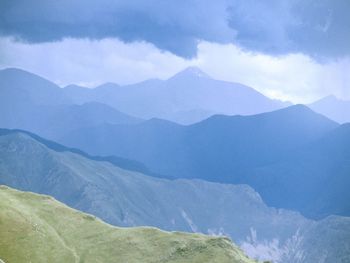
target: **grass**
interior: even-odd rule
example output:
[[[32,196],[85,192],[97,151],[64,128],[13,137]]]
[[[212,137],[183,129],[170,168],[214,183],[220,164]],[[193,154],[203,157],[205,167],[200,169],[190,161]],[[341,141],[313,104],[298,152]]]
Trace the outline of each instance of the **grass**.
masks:
[[[35,263],[48,262],[52,263],[71,262],[131,263],[136,262],[149,263],[174,262],[185,262],[252,263],[229,239],[222,237],[212,237],[199,234],[194,234],[175,232],[167,232],[154,228],[145,227],[131,228],[119,228],[111,226],[92,216],[72,209],[47,196],[15,190],[5,186],[0,186],[0,258],[6,263]]]

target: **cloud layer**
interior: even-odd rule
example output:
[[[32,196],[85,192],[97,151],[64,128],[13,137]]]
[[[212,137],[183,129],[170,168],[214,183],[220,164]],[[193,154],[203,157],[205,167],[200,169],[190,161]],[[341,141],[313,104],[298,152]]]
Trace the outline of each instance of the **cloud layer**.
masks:
[[[232,43],[248,50],[274,54],[304,53],[321,59],[336,58],[350,55],[350,1],[346,0],[218,0],[131,0],[127,1],[97,0],[88,1],[80,0],[62,0],[58,1],[36,0],[29,1],[23,0],[2,0],[0,4],[0,35],[5,36],[12,36],[20,40],[34,43],[58,41],[68,37],[94,39],[117,38],[125,42],[145,41],[153,44],[160,49],[165,50],[186,58],[194,57],[197,53],[198,43],[203,41],[225,44]]]
[[[333,94],[341,98],[350,99],[350,76],[349,72],[350,64],[350,59],[343,59],[328,63],[319,63],[302,54],[293,54],[281,57],[248,52],[232,44],[215,44],[208,42],[199,42],[198,47],[198,54],[197,58],[190,60],[179,57],[169,52],[163,52],[147,42],[138,42],[127,44],[115,39],[94,40],[80,39],[66,39],[60,42],[55,42],[32,44],[16,42],[8,38],[0,38],[0,68],[9,67],[18,67],[46,77],[62,86],[74,83],[91,87],[107,82],[114,82],[120,84],[126,84],[138,82],[151,78],[158,78],[165,79],[169,77],[188,66],[198,66],[214,78],[241,83],[250,86],[271,97],[292,101],[298,103],[310,102],[326,95]]]

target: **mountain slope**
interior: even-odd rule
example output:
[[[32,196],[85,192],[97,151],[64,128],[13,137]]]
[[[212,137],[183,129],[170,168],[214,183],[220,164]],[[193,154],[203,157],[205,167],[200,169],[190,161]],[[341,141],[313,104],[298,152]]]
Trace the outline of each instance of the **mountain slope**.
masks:
[[[0,113],[0,117],[5,117],[0,119],[0,127],[7,128],[14,128],[27,130],[48,138],[56,138],[67,132],[82,128],[86,128],[97,125],[106,123],[115,124],[132,124],[141,122],[141,119],[136,118],[125,114],[118,111],[113,108],[103,104],[94,102],[90,102],[82,105],[70,105],[44,106],[30,105],[21,111],[17,111],[17,108],[14,113],[8,115],[8,108]]]
[[[106,221],[120,226],[145,225],[159,226],[163,229],[174,229],[186,231],[217,232],[221,229],[240,240],[245,238],[250,232],[250,227],[254,227],[267,238],[273,238],[274,234],[269,231],[269,215],[279,217],[273,209],[269,210],[254,191],[246,186],[224,185],[195,180],[166,180],[147,176],[130,171],[124,170],[106,161],[96,161],[76,153],[68,151],[57,151],[48,147],[29,135],[22,132],[14,131],[0,136],[0,183],[23,190],[51,195],[72,207],[97,215]],[[274,231],[283,233],[294,232],[299,226],[303,225],[303,220],[297,213],[281,212],[281,218],[291,218],[297,225],[290,230],[284,229],[287,223],[281,220],[279,226],[275,225]],[[257,226],[253,216],[250,220],[239,216],[240,211],[249,213],[251,206],[260,211],[259,222],[265,222],[261,226]],[[190,222],[195,221],[195,226]]]
[[[64,94],[63,90],[53,83],[43,78],[36,75],[20,69],[14,68],[7,68],[9,69],[0,70],[0,105],[12,106],[10,105],[13,104],[16,106],[21,106],[18,104],[23,104],[32,103],[38,105],[56,105],[72,103],[71,102],[70,98]]]
[[[49,197],[23,192],[0,186],[0,228],[1,238],[0,243],[1,259],[7,262],[118,262],[221,262],[239,263],[252,262],[245,255],[226,238],[205,236],[199,234],[169,233],[150,228],[117,228],[106,224],[92,216],[69,208]]]
[[[51,195],[72,207],[95,215],[110,223],[120,226],[154,226],[167,230],[187,231],[229,236],[251,256],[264,260],[287,263],[319,263],[316,259],[312,261],[304,261],[300,254],[314,254],[326,252],[330,255],[341,252],[344,257],[349,255],[346,247],[348,243],[338,242],[337,236],[344,236],[343,240],[350,240],[349,233],[343,233],[344,227],[350,224],[349,218],[341,218],[333,224],[322,224],[330,231],[324,238],[334,245],[330,246],[323,242],[315,242],[311,245],[303,242],[306,238],[313,239],[314,231],[309,232],[310,227],[317,229],[317,225],[323,223],[309,220],[294,212],[267,207],[256,192],[246,185],[229,185],[213,183],[197,180],[168,180],[151,177],[122,169],[108,162],[94,160],[77,152],[61,150],[58,146],[47,148],[48,141],[42,142],[29,134],[18,131],[8,131],[0,137],[0,183],[23,190]],[[339,263],[334,258],[325,262]],[[337,226],[340,219],[342,227]]]
[[[274,110],[287,106],[288,104],[268,98],[251,88],[237,83],[232,83],[213,79],[197,68],[190,67],[179,73],[169,79],[164,81],[158,80],[148,80],[143,82],[125,86],[120,86],[112,83],[106,84],[90,90],[75,86],[69,86],[64,89],[65,94],[78,103],[94,100],[107,104],[131,115],[140,117],[145,119],[156,118],[160,118],[185,124],[190,124],[204,119],[214,114],[224,114],[233,115],[237,114],[246,115],[259,113]]]
[[[348,201],[350,199],[350,195],[348,190],[350,185],[350,124],[345,124],[338,127],[321,138],[305,146],[291,155],[276,164],[272,164],[261,167],[256,171],[263,177],[268,176],[275,182],[273,183],[281,185],[280,191],[274,193],[277,195],[283,194],[290,197],[285,202],[296,204],[305,211],[311,211],[306,215],[319,218],[331,214],[350,215],[350,205]],[[297,189],[297,195],[291,195],[290,189]],[[276,197],[273,205],[281,205]],[[265,184],[272,183],[264,181]],[[270,190],[267,187],[266,191]]]
[[[317,209],[311,206],[314,197],[313,191],[319,191],[323,193],[324,188],[314,188],[311,183],[318,180],[312,173],[303,173],[310,184],[304,187],[305,193],[310,195],[307,203],[302,205],[297,200],[300,190],[294,187],[293,180],[295,176],[287,171],[282,171],[291,175],[287,178],[279,175],[281,171],[277,165],[281,162],[292,160],[299,149],[323,136],[338,126],[338,124],[314,112],[302,105],[296,105],[278,111],[249,116],[225,116],[217,115],[199,123],[188,126],[177,125],[173,123],[155,119],[135,125],[102,125],[85,129],[79,129],[58,140],[62,143],[82,149],[87,152],[99,155],[117,155],[142,162],[151,170],[158,174],[165,175],[171,178],[198,178],[216,182],[229,183],[241,183],[248,184],[258,191],[269,205],[301,211],[309,216],[318,213]],[[276,164],[274,172],[261,174],[261,168]],[[349,215],[350,211],[344,207],[341,214]],[[312,163],[314,169],[321,169],[320,164]],[[331,214],[335,210],[329,209],[325,215]],[[279,176],[287,180],[279,180]]]
[[[71,100],[64,94],[63,90],[53,83],[38,76],[22,70],[16,69],[6,69],[0,71],[0,127],[5,128],[16,128],[28,130],[39,134],[48,138],[55,138],[67,131],[100,124],[104,123],[125,124],[137,123],[142,120],[120,112],[114,108],[100,103],[91,102],[80,105],[75,105],[71,104]]]
[[[350,122],[350,101],[342,100],[338,99],[334,96],[328,96],[326,97],[321,99],[311,104],[309,104],[309,107],[315,111],[324,115],[331,119],[340,123],[345,123]]]
[[[142,161],[157,172],[174,177],[199,177],[216,181],[227,181],[236,176],[231,173],[243,167],[261,164],[271,161],[275,161],[283,154],[322,136],[339,125],[334,122],[313,112],[301,104],[277,111],[249,116],[227,116],[217,115],[194,125],[184,126],[158,119],[154,119],[135,125],[101,125],[87,129],[81,129],[57,139],[67,145],[71,145],[91,153],[102,155],[118,155]],[[211,178],[212,168],[216,171],[221,168],[229,171],[222,171],[219,178]],[[187,162],[191,162],[192,167],[186,167]],[[172,170],[175,166],[182,170]]]
[[[126,169],[132,171],[141,172],[141,173],[155,176],[156,174],[152,173],[145,165],[136,161],[123,158],[115,156],[93,156],[86,153],[78,149],[66,147],[62,145],[49,140],[47,140],[33,133],[22,130],[0,129],[0,136],[3,136],[17,134],[22,134],[27,136],[33,139],[39,143],[44,145],[47,148],[57,152],[66,152],[75,153],[92,160],[108,162],[123,169]]]

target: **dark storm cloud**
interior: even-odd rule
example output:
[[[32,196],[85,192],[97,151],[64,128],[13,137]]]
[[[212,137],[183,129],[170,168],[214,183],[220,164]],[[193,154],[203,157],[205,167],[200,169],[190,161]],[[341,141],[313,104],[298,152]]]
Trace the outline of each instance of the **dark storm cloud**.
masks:
[[[288,34],[295,44],[297,49],[315,56],[336,57],[340,57],[345,55],[350,56],[350,0],[324,0],[320,1],[312,0],[304,0],[293,6],[291,10],[292,14],[296,17],[297,22],[288,28]]]
[[[123,1],[101,0],[97,1],[67,0],[54,1],[46,0],[1,0],[0,5],[0,34],[4,36],[13,36],[23,41],[34,42],[45,42],[61,40],[65,37],[99,39],[110,37],[115,37],[126,42],[139,41],[144,41],[152,43],[160,49],[169,51],[180,56],[189,57],[196,55],[198,41],[202,40],[220,43],[233,43],[250,50],[274,54],[284,54],[294,52],[301,52],[321,57],[338,57],[350,54],[350,15],[350,1],[346,0],[243,0],[218,0],[214,1],[204,0],[135,0]]]

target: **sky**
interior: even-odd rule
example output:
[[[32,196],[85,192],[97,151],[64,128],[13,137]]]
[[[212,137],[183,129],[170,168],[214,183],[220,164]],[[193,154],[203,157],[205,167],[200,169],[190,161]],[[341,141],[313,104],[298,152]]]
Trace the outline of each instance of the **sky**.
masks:
[[[97,0],[85,1],[1,0],[0,8],[0,68],[17,67],[33,72],[64,86],[72,83],[92,87],[107,82],[115,82],[119,84],[128,84],[151,78],[165,79],[188,66],[197,66],[214,78],[241,83],[250,86],[271,97],[301,103],[307,103],[331,94],[343,99],[350,99],[350,1],[346,0],[185,0],[131,0],[127,1]]]

